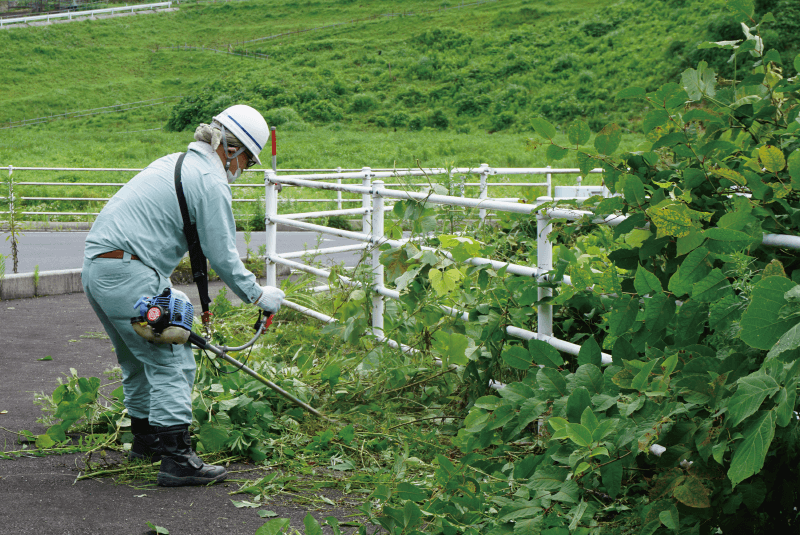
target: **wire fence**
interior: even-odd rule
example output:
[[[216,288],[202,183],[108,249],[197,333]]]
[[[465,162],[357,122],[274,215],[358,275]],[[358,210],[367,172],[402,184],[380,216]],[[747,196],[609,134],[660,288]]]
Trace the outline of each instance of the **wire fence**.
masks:
[[[67,111],[63,113],[13,121],[9,121],[6,126],[0,127],[0,129],[6,129],[30,126],[46,123],[54,120],[68,118],[76,118],[111,113],[118,113],[166,104],[173,100],[182,98],[182,94],[176,96],[172,96],[118,104],[90,109],[85,110]]]

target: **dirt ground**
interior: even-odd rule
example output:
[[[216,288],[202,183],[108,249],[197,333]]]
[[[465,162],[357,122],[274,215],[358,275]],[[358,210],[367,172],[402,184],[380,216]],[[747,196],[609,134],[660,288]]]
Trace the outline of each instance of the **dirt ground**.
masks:
[[[139,481],[132,484],[118,484],[111,478],[76,481],[84,454],[37,456],[29,455],[0,461],[0,533],[16,534],[105,535],[143,535],[150,532],[147,522],[166,528],[171,535],[206,534],[253,535],[265,521],[254,508],[235,508],[230,499],[247,500],[247,495],[229,495],[240,486],[234,482],[207,487],[160,488],[152,481]],[[109,340],[98,335],[104,330],[81,293],[0,302],[0,447],[4,451],[20,450],[17,432],[26,428],[35,434],[43,433],[46,427],[35,422],[41,415],[40,407],[33,404],[35,392],[52,393],[60,376],[68,375],[73,367],[80,376],[106,377],[102,373],[116,364]],[[286,497],[278,497],[259,508],[274,511],[279,517],[291,518],[291,527],[303,533],[303,517],[310,512],[321,522],[328,516],[336,516],[341,522],[351,513],[354,500],[332,491],[324,495],[338,505],[327,509],[311,509]],[[231,478],[255,478],[266,474],[263,470],[251,471],[254,465],[230,465]],[[111,452],[108,457],[111,462],[122,460],[119,453]],[[178,286],[191,296],[195,291],[193,287]],[[213,297],[220,286],[217,282],[211,287]],[[49,356],[52,360],[37,360]]]

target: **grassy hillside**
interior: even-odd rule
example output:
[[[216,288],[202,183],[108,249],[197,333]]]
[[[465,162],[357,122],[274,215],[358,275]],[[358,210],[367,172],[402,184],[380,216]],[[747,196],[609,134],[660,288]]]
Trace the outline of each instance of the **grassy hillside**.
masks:
[[[189,133],[155,132],[151,129],[189,130],[232,102],[248,102],[264,112],[271,124],[279,126],[285,143],[294,142],[298,157],[285,150],[281,166],[361,165],[370,157],[380,159],[380,165],[413,165],[418,157],[426,164],[479,162],[496,156],[492,165],[545,164],[538,152],[525,152],[530,117],[540,115],[557,124],[583,117],[595,131],[613,120],[627,126],[635,139],[638,131],[639,104],[616,103],[612,97],[621,88],[635,83],[652,89],[704,58],[725,73],[726,51],[697,51],[697,42],[739,37],[739,30],[726,13],[723,0],[575,0],[500,0],[460,7],[458,2],[317,0],[304,1],[254,0],[222,3],[182,4],[178,12],[0,30],[0,123],[163,97],[173,99],[124,112],[111,111],[24,128],[3,130],[0,139],[0,164],[33,165],[55,157],[61,165],[83,165],[112,158],[121,165],[142,165],[163,152],[183,148]],[[788,72],[798,47],[800,8],[786,0],[759,0],[758,9],[788,12],[766,35],[768,47],[779,47]],[[174,49],[178,45],[270,56],[268,60],[194,49]],[[337,23],[342,24],[303,33],[291,33]],[[380,133],[382,142],[362,133]]]

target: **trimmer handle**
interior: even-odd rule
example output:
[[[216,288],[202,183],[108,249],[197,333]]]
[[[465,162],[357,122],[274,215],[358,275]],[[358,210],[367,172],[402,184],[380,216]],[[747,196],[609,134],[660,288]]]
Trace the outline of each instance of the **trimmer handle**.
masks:
[[[266,330],[272,323],[273,318],[274,314],[272,313],[266,313],[266,317],[262,318],[261,315],[256,322],[254,326],[254,330],[263,334]]]

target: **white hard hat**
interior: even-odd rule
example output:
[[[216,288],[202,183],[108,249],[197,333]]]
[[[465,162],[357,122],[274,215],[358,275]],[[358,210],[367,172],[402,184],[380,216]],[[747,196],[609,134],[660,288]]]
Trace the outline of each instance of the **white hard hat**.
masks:
[[[263,116],[255,109],[246,105],[235,105],[226,109],[213,119],[221,124],[238,139],[260,164],[259,153],[267,143],[269,139],[269,128]]]

